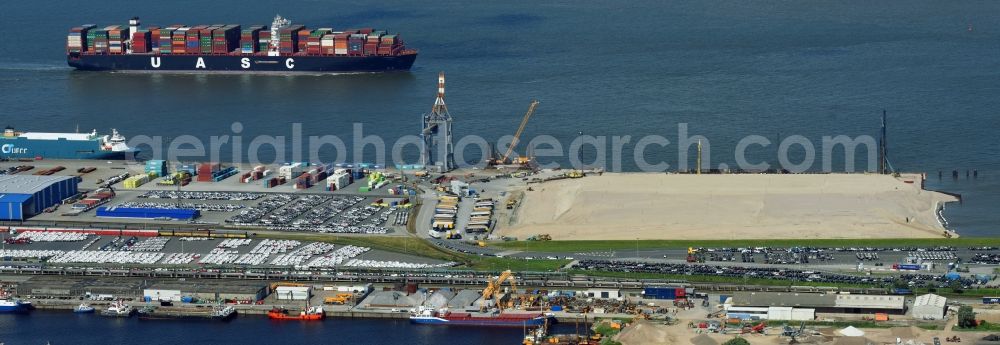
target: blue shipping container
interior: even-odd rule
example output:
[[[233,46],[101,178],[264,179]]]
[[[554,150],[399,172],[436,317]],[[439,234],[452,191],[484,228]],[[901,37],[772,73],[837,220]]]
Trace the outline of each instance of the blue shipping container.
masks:
[[[676,299],[676,288],[646,287],[643,292],[644,298],[659,299]]]
[[[1000,297],[982,297],[982,303],[985,304],[1000,304]]]

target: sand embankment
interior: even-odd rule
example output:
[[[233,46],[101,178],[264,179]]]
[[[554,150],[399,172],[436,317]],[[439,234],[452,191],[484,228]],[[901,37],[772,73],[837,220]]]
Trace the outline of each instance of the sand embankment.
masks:
[[[532,235],[546,233],[558,240],[659,239],[727,239],[914,238],[941,237],[944,229],[938,221],[936,213],[939,204],[957,200],[952,196],[920,189],[918,177],[915,183],[905,183],[915,177],[897,178],[885,175],[853,174],[814,174],[792,175],[761,174],[701,175],[619,173],[606,173],[601,176],[591,176],[532,185],[533,191],[526,191],[513,225],[501,220],[499,234],[524,238]]]

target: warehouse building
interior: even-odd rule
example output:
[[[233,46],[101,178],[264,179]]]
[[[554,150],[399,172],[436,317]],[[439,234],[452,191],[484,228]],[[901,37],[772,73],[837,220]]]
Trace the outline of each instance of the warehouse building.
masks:
[[[883,313],[900,315],[905,312],[904,296],[882,295],[827,294],[807,293],[782,293],[760,292],[738,292],[731,298],[728,306],[743,307],[780,307],[811,308],[820,313],[851,313],[860,314]]]
[[[947,299],[941,296],[933,294],[926,294],[917,297],[914,302],[912,309],[912,317],[916,319],[933,320],[941,320],[945,318]]]
[[[278,300],[289,300],[302,301],[309,300],[312,296],[311,287],[305,286],[279,286],[275,288],[274,293]]]
[[[167,297],[174,301],[183,300],[187,297],[202,301],[233,301],[254,302],[262,300],[269,295],[269,287],[266,283],[260,282],[237,280],[199,280],[195,281],[161,281],[151,284],[144,292],[152,293],[153,295],[144,294],[143,298],[147,296],[156,301],[155,293],[159,293],[160,299]]]
[[[16,294],[23,296],[32,296],[32,298],[70,298],[83,296],[98,300],[107,300],[119,298],[126,298],[139,296],[145,287],[147,282],[140,279],[136,279],[120,277],[79,277],[38,275],[40,276],[32,276],[27,279],[16,284]]]
[[[153,289],[143,289],[143,299],[146,301],[182,301],[183,293],[179,290]]]
[[[730,306],[726,308],[726,318],[735,318],[743,320],[779,320],[810,321],[815,319],[815,309],[811,308],[775,307],[742,307]]]
[[[0,180],[0,221],[22,221],[40,213],[47,208],[59,204],[63,200],[78,193],[78,185],[80,178],[76,176],[46,176],[24,175],[1,175]]]

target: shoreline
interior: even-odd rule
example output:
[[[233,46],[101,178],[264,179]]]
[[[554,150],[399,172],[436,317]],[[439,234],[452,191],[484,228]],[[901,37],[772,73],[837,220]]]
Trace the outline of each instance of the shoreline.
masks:
[[[328,310],[337,308],[338,306],[323,305],[326,318],[378,319],[409,320],[409,312],[401,312],[358,310]],[[237,317],[246,316],[259,317],[266,320],[268,311],[275,307],[283,305],[262,305],[226,304],[226,306],[234,306],[237,311]],[[589,314],[585,314],[565,312],[541,311],[517,311],[517,313],[538,313],[549,312],[553,314],[558,322],[568,322],[586,320],[593,320],[596,316]],[[34,305],[35,310],[50,312],[62,312],[73,313],[73,309],[80,303],[53,304],[43,303]],[[175,311],[185,307],[193,311],[198,311],[212,305],[184,305],[171,307]],[[629,314],[603,314],[596,317],[605,318],[612,318],[629,317]],[[91,315],[100,318],[115,319],[110,317],[100,316],[101,307]],[[139,308],[148,304],[142,303],[131,305],[135,308]],[[105,305],[101,304],[90,304],[95,307]],[[206,322],[216,322],[210,319],[205,319]]]

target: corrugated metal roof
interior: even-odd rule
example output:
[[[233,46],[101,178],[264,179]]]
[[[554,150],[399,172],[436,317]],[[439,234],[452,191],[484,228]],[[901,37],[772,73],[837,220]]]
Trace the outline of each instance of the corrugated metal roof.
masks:
[[[63,181],[78,178],[75,176],[47,176],[25,175],[0,175],[0,194],[33,194],[38,192],[55,183]]]
[[[33,195],[27,194],[0,194],[0,203],[22,203],[28,201]]]
[[[760,307],[764,306],[771,307],[835,307],[836,296],[828,294],[802,293],[781,293],[759,292],[737,292],[732,297],[733,301],[732,304],[736,306],[745,306]]]
[[[854,308],[877,309],[897,309],[901,310],[905,308],[904,303],[905,296],[893,295],[848,295],[842,294],[836,296],[836,302],[835,307],[840,308]]]
[[[916,297],[914,303],[914,307],[926,305],[939,307],[943,308],[946,304],[947,298],[934,294],[926,294]]]

